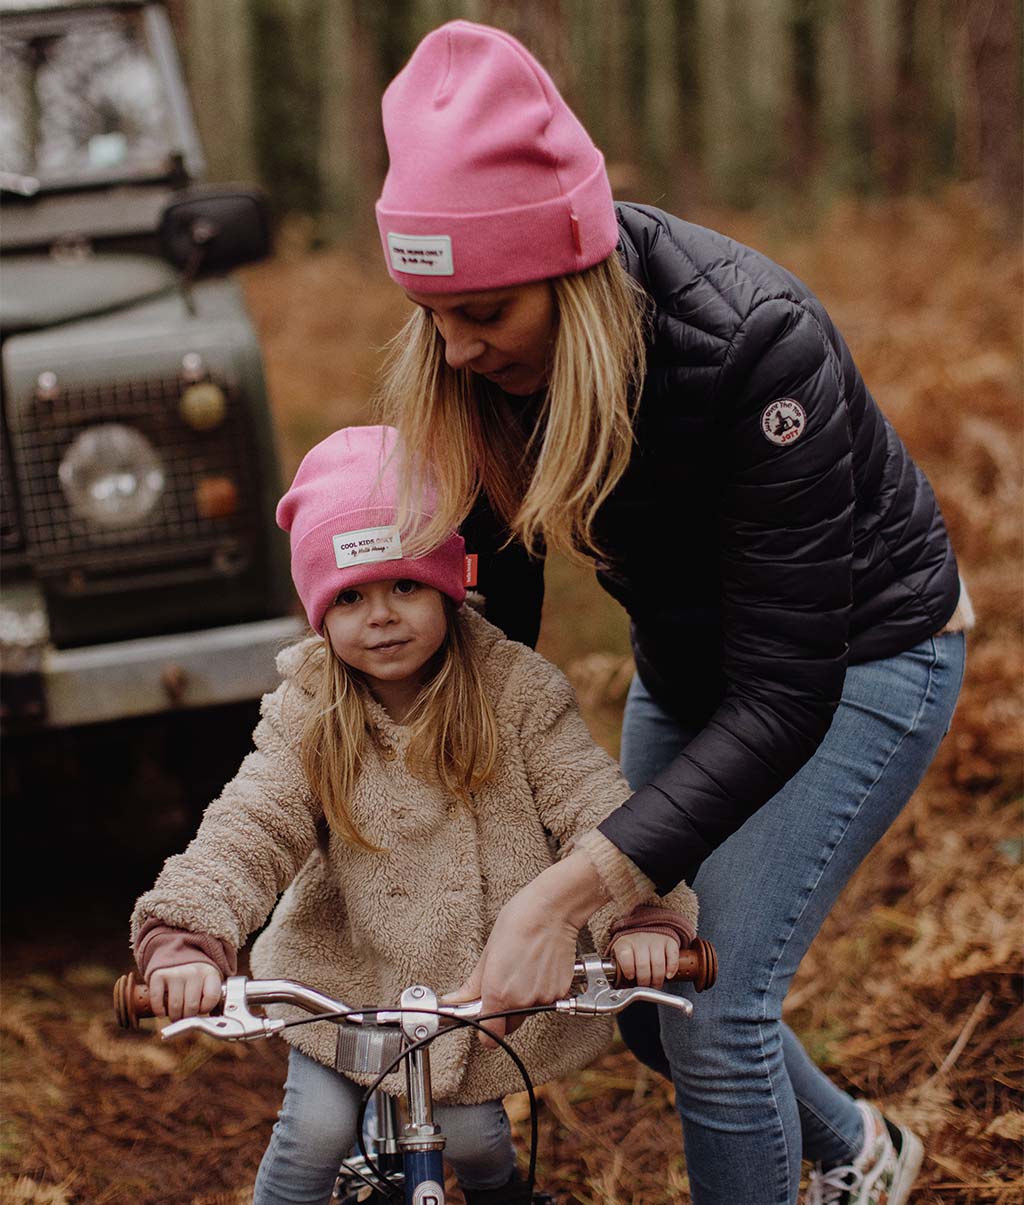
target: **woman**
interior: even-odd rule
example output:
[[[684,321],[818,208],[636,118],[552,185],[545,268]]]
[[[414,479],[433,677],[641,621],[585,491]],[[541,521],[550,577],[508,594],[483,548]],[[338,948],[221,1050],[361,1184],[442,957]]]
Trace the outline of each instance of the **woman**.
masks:
[[[440,500],[428,541],[462,520],[491,618],[517,639],[534,640],[539,625],[544,547],[591,558],[601,583],[628,610],[637,669],[623,717],[622,764],[635,794],[504,908],[464,995],[483,993],[486,1011],[550,999],[566,988],[576,929],[608,897],[624,908],[685,878],[701,897],[703,932],[719,949],[720,980],[689,1022],[633,1010],[622,1032],[639,1057],[674,1078],[694,1202],[775,1205],[797,1199],[801,1157],[815,1161],[809,1200],[842,1204],[905,1201],[922,1157],[918,1138],[837,1089],[815,1068],[779,1017],[790,979],[842,887],[912,794],[949,725],[962,676],[969,606],[932,490],[871,398],[845,344],[819,301],[791,274],[747,247],[648,207],[613,203],[602,158],[539,64],[509,35],[459,20],[429,34],[387,90],[382,107],[391,165],[376,211],[389,272],[418,308],[395,343],[383,397],[388,416],[441,475]]]

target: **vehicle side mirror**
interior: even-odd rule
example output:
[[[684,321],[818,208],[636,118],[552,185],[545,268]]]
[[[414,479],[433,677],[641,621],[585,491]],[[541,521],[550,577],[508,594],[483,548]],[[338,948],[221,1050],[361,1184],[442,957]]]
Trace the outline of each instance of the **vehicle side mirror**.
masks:
[[[263,194],[254,190],[211,187],[194,187],[179,193],[166,205],[161,218],[159,233],[162,252],[167,260],[190,277],[206,271],[223,272],[239,265],[264,259],[270,254],[271,246],[269,206]]]

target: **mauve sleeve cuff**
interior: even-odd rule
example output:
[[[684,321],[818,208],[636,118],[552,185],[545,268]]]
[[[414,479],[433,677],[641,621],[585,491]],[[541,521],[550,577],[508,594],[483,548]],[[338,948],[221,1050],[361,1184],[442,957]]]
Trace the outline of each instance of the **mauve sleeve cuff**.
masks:
[[[594,829],[582,834],[576,839],[573,848],[581,850],[590,859],[619,914],[629,914],[644,901],[649,900],[655,893],[654,884],[623,852],[598,830]]]
[[[219,970],[225,977],[233,975],[237,972],[237,950],[229,944],[207,934],[199,934],[169,926],[155,919],[150,919],[143,924],[135,944],[135,957],[141,974],[145,979],[154,971],[195,962],[205,962]]]
[[[695,927],[690,919],[682,914],[673,910],[653,905],[639,905],[627,916],[621,918],[612,925],[605,953],[610,952],[617,938],[627,934],[642,932],[676,937],[681,948],[689,948],[696,935]]]

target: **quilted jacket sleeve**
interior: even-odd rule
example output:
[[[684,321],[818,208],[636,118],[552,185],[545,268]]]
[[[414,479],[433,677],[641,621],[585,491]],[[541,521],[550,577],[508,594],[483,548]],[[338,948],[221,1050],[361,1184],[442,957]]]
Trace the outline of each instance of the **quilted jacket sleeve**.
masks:
[[[281,891],[286,887],[315,847],[321,808],[308,789],[299,758],[303,693],[298,687],[285,683],[263,700],[261,718],[254,732],[255,749],[243,761],[236,775],[206,811],[197,834],[184,852],[167,860],[153,888],[138,899],[132,918],[133,945],[147,921],[156,920],[178,929],[208,935],[237,949],[249,934],[265,920]]]
[[[528,701],[522,713],[520,737],[527,773],[542,823],[554,839],[560,853],[564,855],[630,793],[615,761],[594,742],[580,713],[573,689],[560,670],[533,653],[524,656],[524,671],[512,687]],[[588,924],[600,949],[606,945],[611,924],[641,904],[656,903],[682,913],[695,927],[697,916],[697,899],[686,883],[679,883],[667,898],[659,899],[649,882],[647,892],[632,886],[624,896],[601,874],[612,895],[611,901],[595,913]]]
[[[733,339],[717,380],[717,405],[725,423],[720,536],[720,581],[724,637],[725,696],[708,723],[677,759],[601,824],[600,830],[665,892],[684,876],[691,883],[702,861],[795,774],[823,740],[839,701],[845,676],[851,596],[854,488],[849,420],[836,356],[812,313],[795,301],[771,297],[752,308]],[[766,434],[766,410],[777,399],[795,399],[798,434],[788,442],[778,443]]]

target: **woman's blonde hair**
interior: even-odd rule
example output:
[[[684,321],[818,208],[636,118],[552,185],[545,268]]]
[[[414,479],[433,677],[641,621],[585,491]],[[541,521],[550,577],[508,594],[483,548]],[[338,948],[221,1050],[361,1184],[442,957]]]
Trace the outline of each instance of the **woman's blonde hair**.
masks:
[[[497,723],[483,685],[464,613],[448,597],[443,598],[448,620],[445,642],[435,656],[435,669],[405,721],[411,728],[405,766],[421,780],[433,783],[472,810],[474,794],[489,780],[497,760]],[[309,787],[320,800],[328,827],[350,845],[372,852],[385,852],[365,837],[353,818],[350,803],[369,746],[377,737],[368,706],[370,694],[362,675],[337,657],[326,637],[309,652],[297,681],[314,695],[315,703],[305,722],[301,743],[301,761]]]
[[[454,370],[446,364],[444,343],[428,313],[418,307],[390,344],[379,399],[385,420],[400,429],[408,451],[402,491],[403,514],[411,512],[429,474],[438,491],[432,519],[416,537],[415,551],[425,550],[462,524],[482,488],[513,539],[518,537],[532,553],[544,544],[575,560],[601,552],[594,530],[596,514],[627,468],[632,450],[634,417],[645,369],[648,297],[613,255],[581,273],[551,279],[557,314],[546,389],[533,431],[523,430],[514,400],[468,368]]]

